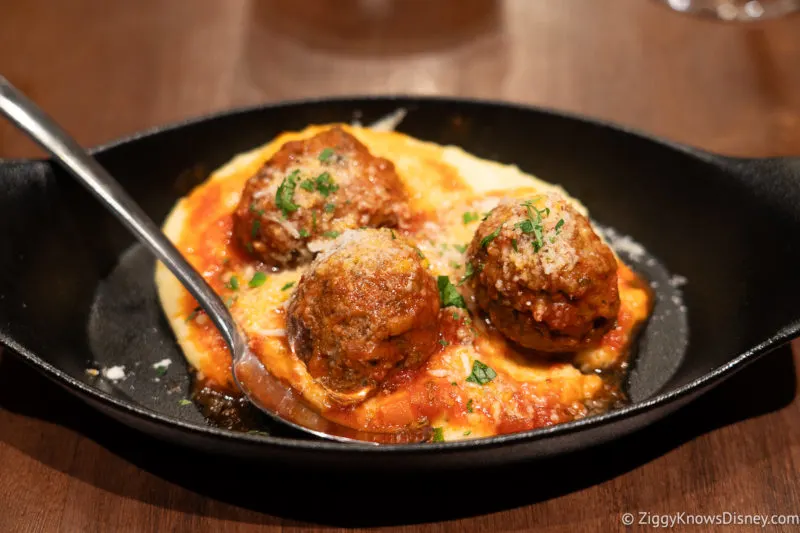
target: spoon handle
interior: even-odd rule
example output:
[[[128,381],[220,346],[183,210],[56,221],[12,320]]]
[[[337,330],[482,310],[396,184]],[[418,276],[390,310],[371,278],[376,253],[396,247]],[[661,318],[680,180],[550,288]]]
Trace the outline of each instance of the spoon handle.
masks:
[[[72,174],[92,193],[176,276],[203,307],[210,306],[206,310],[232,350],[236,343],[243,342],[227,309],[220,298],[174,246],[147,215],[97,161],[93,158],[48,115],[0,75],[0,112],[29,136]]]

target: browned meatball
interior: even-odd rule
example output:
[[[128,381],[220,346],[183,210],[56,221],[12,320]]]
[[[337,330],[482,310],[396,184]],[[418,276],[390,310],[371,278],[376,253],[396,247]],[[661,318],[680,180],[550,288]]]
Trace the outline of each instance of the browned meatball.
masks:
[[[305,140],[288,142],[246,183],[240,202],[234,214],[234,232],[238,240],[251,254],[270,265],[279,267],[292,266],[310,261],[315,253],[324,247],[324,241],[332,239],[347,229],[366,227],[396,227],[407,215],[406,192],[390,161],[372,156],[366,147],[354,137],[339,127],[333,127]]]
[[[419,367],[438,346],[438,315],[440,304],[436,282],[427,270],[426,262],[414,246],[389,229],[348,230],[327,250],[318,256],[301,279],[288,305],[287,335],[293,350],[306,364],[310,374],[330,390],[344,395],[353,394],[356,401],[362,399],[395,369],[406,369]]]
[[[493,325],[506,336],[524,347],[547,352],[566,352],[586,348],[596,343],[613,325],[619,309],[616,259],[609,247],[596,235],[587,219],[573,208],[560,194],[540,195],[529,200],[506,200],[496,207],[480,225],[469,247],[468,258],[475,272],[471,281],[477,303],[489,316]]]

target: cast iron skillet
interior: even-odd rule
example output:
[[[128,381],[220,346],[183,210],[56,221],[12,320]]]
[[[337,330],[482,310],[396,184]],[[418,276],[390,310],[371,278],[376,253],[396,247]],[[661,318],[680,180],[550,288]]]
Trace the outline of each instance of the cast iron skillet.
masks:
[[[162,221],[176,200],[236,154],[261,145],[279,133],[317,123],[358,120],[367,123],[403,107],[409,112],[398,131],[438,143],[458,145],[478,156],[512,164],[562,186],[588,206],[594,220],[643,244],[648,254],[620,254],[653,284],[657,300],[654,314],[644,330],[627,384],[632,405],[606,414],[540,430],[465,442],[377,447],[323,442],[265,425],[269,435],[238,433],[209,426],[198,409],[179,400],[188,397],[191,383],[179,350],[161,313],[152,280],[154,261],[77,182],[49,161],[0,161],[0,341],[50,378],[109,415],[157,437],[217,453],[307,466],[376,469],[427,469],[489,465],[551,456],[613,439],[663,417],[759,357],[796,336],[800,330],[800,275],[800,159],[732,159],[686,148],[603,123],[511,104],[442,98],[401,98],[332,99],[279,104],[227,113],[144,133],[92,152],[156,221]],[[86,373],[85,369],[125,365],[128,378],[118,384]],[[168,357],[173,362],[165,376],[158,376],[151,364]],[[685,287],[674,283],[676,274],[687,278]]]

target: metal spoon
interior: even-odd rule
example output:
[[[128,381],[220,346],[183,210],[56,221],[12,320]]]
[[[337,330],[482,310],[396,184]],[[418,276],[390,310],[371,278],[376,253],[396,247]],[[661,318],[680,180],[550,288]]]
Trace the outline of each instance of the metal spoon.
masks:
[[[220,298],[146,214],[108,173],[44,112],[0,75],[0,112],[48,152],[128,228],[176,277],[204,309],[223,337],[232,355],[233,376],[237,385],[250,401],[277,422],[322,438],[346,442],[365,441],[377,444],[425,441],[430,432],[429,428],[392,433],[374,433],[355,430],[329,421],[305,404],[297,393],[270,373],[251,351],[245,336]]]

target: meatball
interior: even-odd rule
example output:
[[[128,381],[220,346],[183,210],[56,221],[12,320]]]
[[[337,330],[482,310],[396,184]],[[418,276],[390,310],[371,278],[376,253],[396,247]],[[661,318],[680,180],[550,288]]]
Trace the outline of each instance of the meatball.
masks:
[[[287,311],[287,334],[294,353],[305,363],[310,374],[325,387],[344,398],[349,395],[357,400],[363,399],[396,369],[412,369],[422,365],[438,346],[438,316],[440,305],[436,281],[428,272],[426,262],[417,248],[391,230],[385,229],[348,230],[315,259],[301,279],[290,300]]]
[[[287,142],[246,184],[239,204],[234,214],[234,233],[239,242],[252,255],[271,266],[289,267],[308,262],[325,244],[345,230],[364,227],[395,227],[407,217],[406,192],[390,161],[372,156],[365,146],[340,127],[333,127],[305,140]]]
[[[478,306],[487,313],[493,325],[508,338],[524,347],[546,352],[569,352],[592,346],[613,326],[619,309],[616,259],[612,251],[595,233],[586,217],[575,210],[562,195],[548,194],[526,200],[505,200],[498,205],[479,226],[468,250],[468,259],[475,273],[470,280]]]

